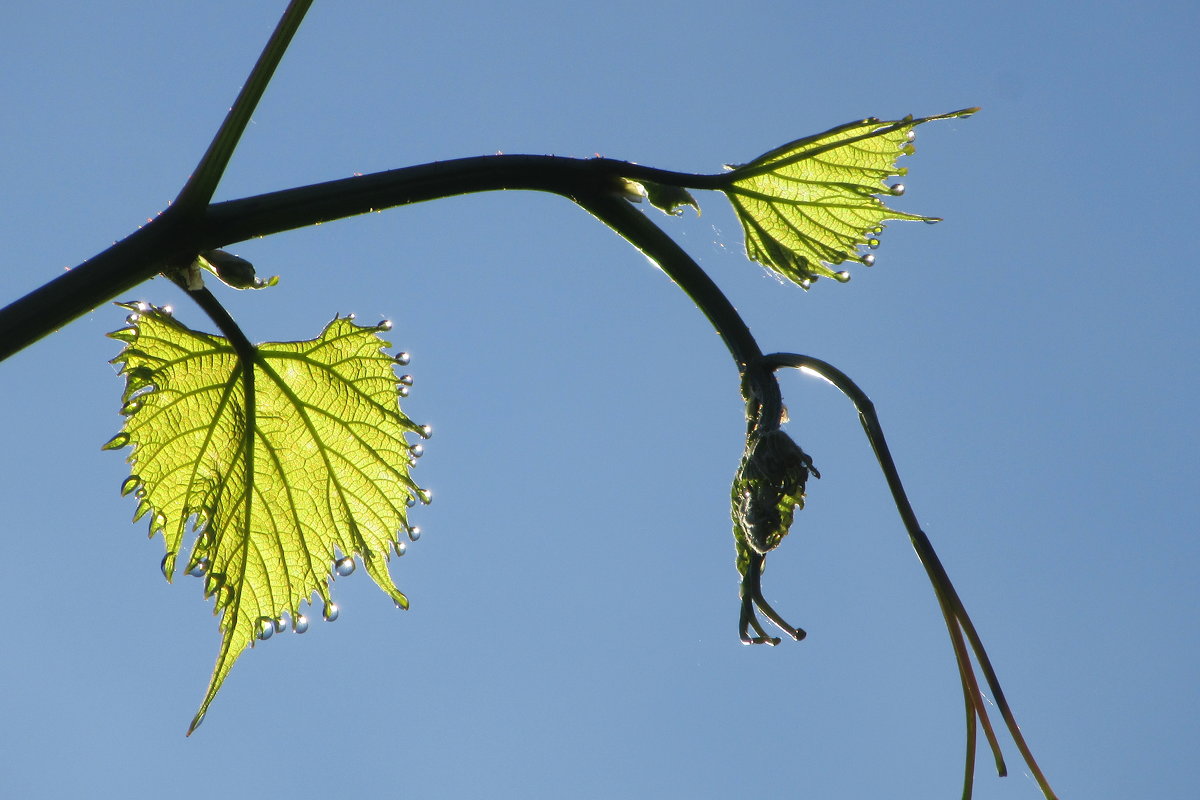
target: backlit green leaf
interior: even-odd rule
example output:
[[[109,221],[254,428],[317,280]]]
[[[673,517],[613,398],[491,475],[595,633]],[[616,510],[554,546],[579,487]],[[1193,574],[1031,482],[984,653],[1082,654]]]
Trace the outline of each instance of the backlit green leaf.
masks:
[[[977,109],[968,109],[932,117],[886,121],[872,118],[850,123],[778,148],[745,165],[733,169],[724,188],[743,226],[748,257],[806,288],[821,275],[843,282],[849,279],[849,272],[831,268],[848,261],[872,265],[874,257],[859,250],[877,247],[885,219],[934,221],[938,219],[889,209],[877,195],[897,195],[904,192],[902,184],[886,185],[887,178],[906,174],[906,169],[895,166],[899,156],[913,153],[914,127],[929,121],[967,116]]]
[[[383,327],[364,327],[342,317],[332,321],[315,341],[259,344],[248,368],[227,339],[187,329],[161,309],[130,303],[130,325],[112,335],[127,345],[115,359],[126,381],[123,399],[124,428],[105,447],[131,446],[132,474],[121,489],[140,500],[135,519],[149,515],[151,535],[160,531],[166,544],[163,572],[170,580],[189,529],[196,534],[186,560],[188,572],[203,575],[206,596],[213,597],[223,639],[209,687],[189,732],[199,724],[239,654],[290,616],[295,629],[304,628],[302,606],[318,594],[328,615],[336,614],[328,585],[337,559],[344,575],[356,559],[398,606],[407,607],[407,600],[392,581],[387,566],[400,537],[410,531],[406,506],[429,499],[408,477],[413,455],[407,434],[427,435],[398,409],[396,362],[382,350],[390,344],[378,336]]]

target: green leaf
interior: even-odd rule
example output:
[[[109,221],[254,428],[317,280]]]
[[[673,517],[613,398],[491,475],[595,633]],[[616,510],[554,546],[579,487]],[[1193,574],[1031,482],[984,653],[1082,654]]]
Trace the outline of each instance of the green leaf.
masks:
[[[408,477],[414,456],[406,434],[429,435],[399,411],[395,361],[382,350],[390,344],[378,335],[386,326],[365,327],[336,317],[314,341],[259,344],[247,364],[227,339],[187,329],[164,310],[130,303],[129,326],[111,335],[127,345],[114,360],[125,378],[123,430],[104,447],[114,449],[130,444],[132,473],[121,489],[140,500],[134,520],[149,515],[151,535],[161,532],[167,549],[162,568],[169,581],[189,527],[196,535],[186,562],[188,572],[203,575],[206,596],[215,598],[222,641],[208,689],[188,733],[199,724],[238,656],[289,615],[296,630],[304,628],[301,606],[319,593],[327,617],[336,613],[329,585],[336,558],[342,574],[358,559],[382,590],[403,608],[408,601],[391,580],[387,564],[402,534],[412,534],[405,509],[430,497]]]
[[[903,185],[885,186],[886,178],[906,174],[906,169],[895,167],[899,156],[913,153],[914,127],[935,120],[968,116],[978,109],[967,109],[927,118],[887,121],[871,118],[836,127],[824,133],[793,142],[767,153],[744,166],[734,167],[724,188],[743,226],[748,257],[807,289],[821,275],[843,282],[850,278],[849,272],[831,268],[850,260],[871,266],[874,256],[860,253],[860,248],[877,248],[885,219],[935,221],[939,219],[889,209],[876,194],[902,195]]]

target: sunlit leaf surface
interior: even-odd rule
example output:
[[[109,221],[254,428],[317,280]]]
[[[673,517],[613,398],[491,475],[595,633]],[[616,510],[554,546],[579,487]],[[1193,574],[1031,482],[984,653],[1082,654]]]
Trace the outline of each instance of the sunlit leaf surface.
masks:
[[[406,507],[429,499],[408,477],[414,455],[407,434],[428,435],[399,411],[396,360],[384,353],[383,326],[362,327],[345,318],[335,318],[315,341],[260,344],[254,351],[250,373],[227,339],[187,329],[161,309],[130,303],[129,326],[110,335],[127,345],[114,360],[125,378],[123,430],[106,445],[109,450],[131,445],[132,474],[121,489],[139,500],[135,518],[149,517],[151,535],[161,532],[167,548],[162,570],[169,580],[192,532],[195,536],[186,559],[186,571],[203,579],[205,596],[213,598],[223,640],[207,692],[189,731],[198,725],[238,656],[249,645],[289,626],[301,633],[309,623],[301,606],[318,594],[325,617],[337,615],[329,590],[331,574],[348,574],[358,562],[400,607],[408,604],[388,573],[389,557],[404,550],[399,539],[411,533]]]
[[[745,165],[734,168],[724,189],[743,225],[747,256],[805,288],[822,275],[843,282],[850,278],[848,271],[833,269],[847,261],[872,265],[874,256],[861,250],[877,248],[885,219],[934,221],[938,219],[889,209],[877,195],[899,195],[905,191],[902,183],[887,184],[889,177],[906,175],[906,169],[895,166],[899,156],[914,152],[915,127],[928,121],[967,116],[977,109],[968,109],[934,117],[888,121],[872,118],[850,123],[778,148]]]

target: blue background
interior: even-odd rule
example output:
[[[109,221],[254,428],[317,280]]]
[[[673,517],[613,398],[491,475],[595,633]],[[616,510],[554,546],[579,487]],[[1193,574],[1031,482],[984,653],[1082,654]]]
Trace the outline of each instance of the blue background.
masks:
[[[267,293],[220,293],[254,340],[310,339],[336,313],[394,320],[393,343],[413,354],[410,416],[435,428],[416,476],[436,498],[414,518],[426,534],[392,570],[413,609],[401,614],[361,571],[333,587],[342,618],[245,653],[197,734],[183,738],[217,653],[218,630],[194,578],[161,579],[161,548],[117,491],[128,468],[99,446],[117,431],[120,382],[110,364],[124,312],[106,305],[0,365],[0,412],[5,420],[0,551],[5,621],[0,672],[0,793],[7,797],[405,796],[410,797],[958,797],[963,743],[961,696],[942,620],[849,404],[827,385],[798,375],[784,381],[792,432],[824,474],[766,575],[767,597],[810,638],[773,649],[740,646],[727,488],[742,447],[742,408],[730,359],[704,319],[666,278],[611,232],[559,197],[500,192],[409,207],[232,247],[283,283]],[[976,117],[922,127],[900,209],[946,217],[941,225],[890,224],[873,270],[857,269],[850,285],[784,286],[742,256],[740,228],[720,196],[699,196],[704,216],[654,217],[721,283],[766,349],[808,352],[842,367],[873,396],[916,509],[980,629],[1028,739],[1059,795],[1070,798],[1188,797],[1197,787],[1197,515],[1195,176],[1199,165],[1195,3],[805,3],[629,2],[389,3],[342,1],[311,10],[231,163],[219,200],[437,159],[504,151],[618,158],[703,173],[852,119],[984,107]],[[275,23],[284,3],[21,3],[0,25],[0,300],[13,300],[129,233],[168,204],[200,156]],[[976,798],[1039,798],[1014,748],[1006,746],[1012,777],[998,781],[981,751]],[[124,298],[174,304],[182,321],[209,330],[203,315],[160,278]]]

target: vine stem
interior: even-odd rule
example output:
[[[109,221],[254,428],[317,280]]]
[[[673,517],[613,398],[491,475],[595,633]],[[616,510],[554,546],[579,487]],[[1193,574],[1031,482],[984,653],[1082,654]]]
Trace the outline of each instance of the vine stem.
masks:
[[[781,391],[772,371],[766,368],[761,349],[737,310],[712,279],[681,246],[621,196],[608,192],[573,198],[576,202],[628,241],[678,285],[708,319],[727,347],[742,379],[742,393],[747,405],[748,426],[753,430],[760,426],[777,427],[783,410]],[[796,638],[795,629],[781,626]]]
[[[113,299],[161,271],[190,264],[200,250],[194,246],[195,233],[245,127],[313,0],[291,0],[227,115],[196,168],[185,183],[174,203],[148,224],[94,258],[0,310],[0,361],[104,302]]]
[[[900,478],[873,404],[865,392],[844,373],[829,363],[814,357],[790,353],[775,353],[764,357],[763,364],[766,369],[794,368],[813,373],[831,383],[850,399],[858,411],[861,423],[886,479],[899,513],[918,557],[926,571],[937,597],[954,648],[967,705],[968,754],[964,798],[970,797],[976,716],[982,725],[996,760],[998,774],[1006,775],[1006,767],[974,673],[963,637],[968,641],[1013,740],[1046,798],[1056,800],[1056,796],[1028,747],[1005,696],[985,648],[951,580],[927,536],[921,528]]]
[[[625,199],[609,192],[576,198],[576,202],[618,233],[656,265],[682,289],[711,322],[730,352],[740,373],[744,372],[748,365],[762,360],[762,351],[745,323],[732,304],[710,277],[674,240]]]
[[[196,168],[183,187],[172,206],[172,211],[184,215],[202,212],[210,201],[240,138],[285,52],[303,19],[312,4],[312,0],[291,0],[275,30],[269,39],[235,101]]]
[[[304,186],[210,205],[197,213],[179,213],[172,207],[114,245],[0,310],[0,361],[104,303],[116,299],[139,284],[172,267],[190,264],[198,253],[258,237],[389,208],[470,193],[503,190],[536,190],[572,198],[620,193],[627,176],[697,188],[719,188],[722,177],[670,172],[608,159],[578,159],[552,156],[494,155],[443,161]]]
[[[625,199],[610,193],[576,198],[576,202],[622,236],[667,274],[688,296],[709,320],[726,345],[732,356],[742,381],[742,392],[746,405],[748,443],[762,433],[779,427],[783,408],[780,387],[750,330],[727,297],[695,261],[670,237]],[[754,611],[756,607],[769,621],[797,642],[807,636],[803,629],[789,625],[764,597],[760,582],[766,554],[750,552],[740,588],[739,637],[743,643],[777,645],[781,640],[766,634]]]

